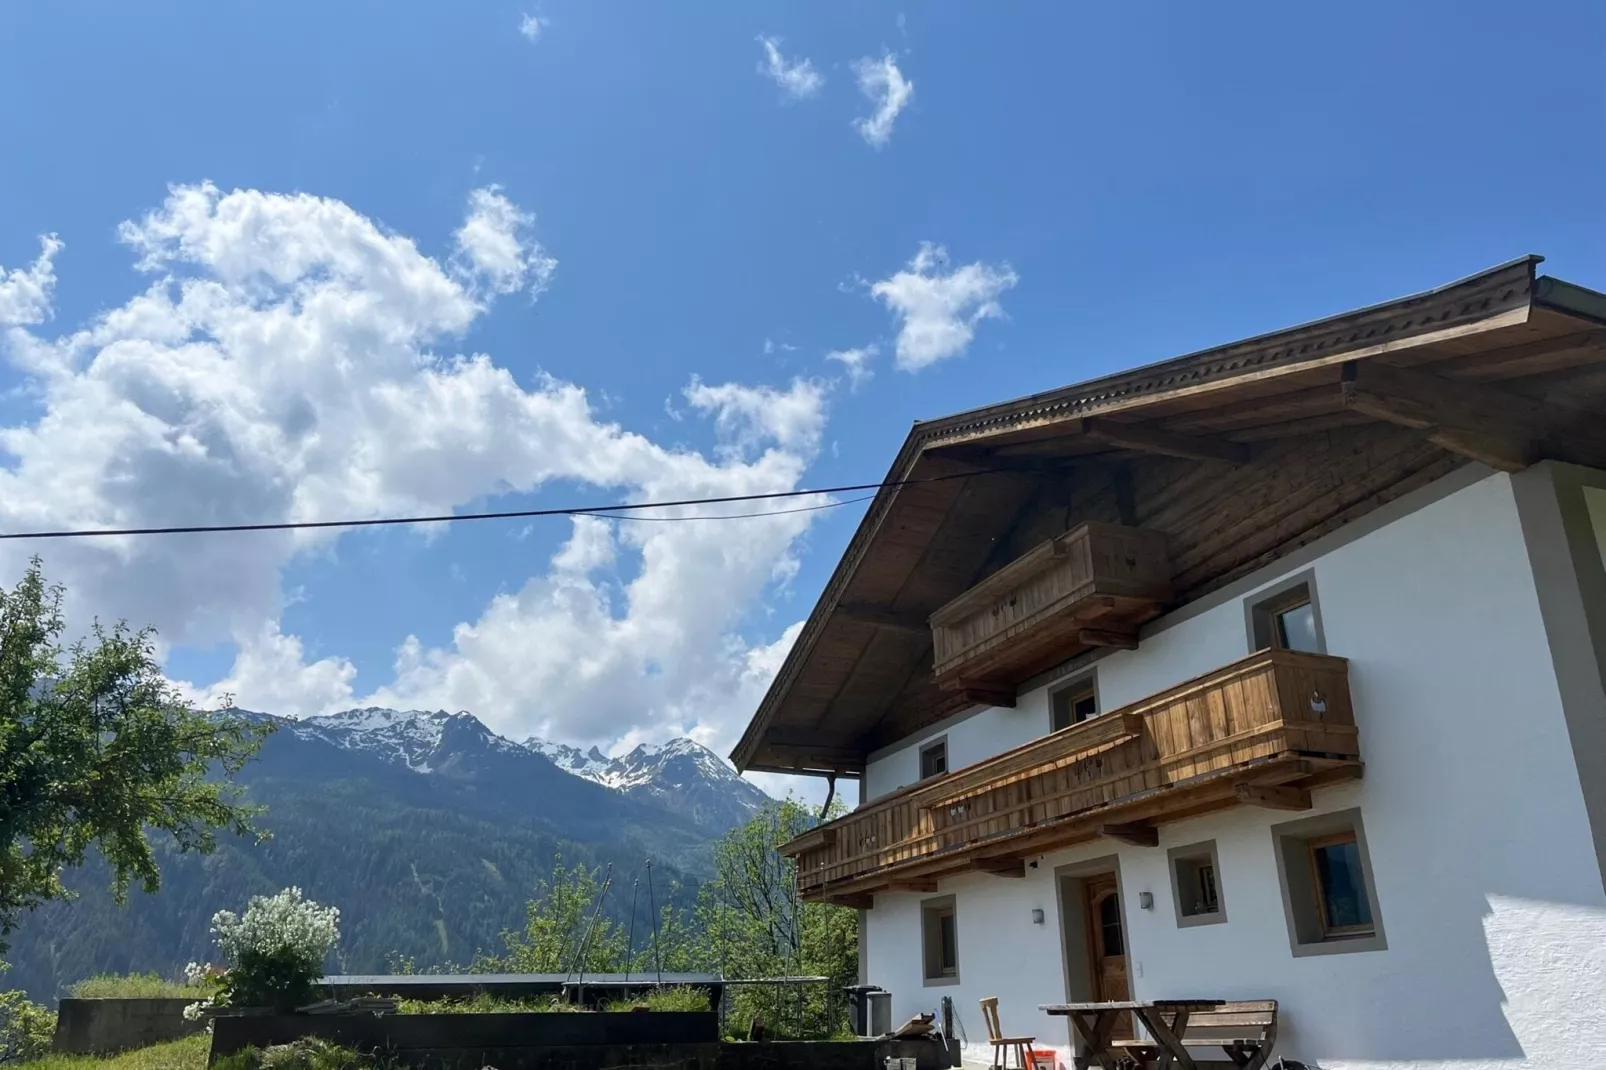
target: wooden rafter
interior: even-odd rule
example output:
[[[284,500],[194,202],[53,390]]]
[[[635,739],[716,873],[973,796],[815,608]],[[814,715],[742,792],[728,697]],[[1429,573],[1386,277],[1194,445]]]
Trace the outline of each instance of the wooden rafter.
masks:
[[[1023,859],[1013,858],[977,858],[975,867],[982,872],[996,876],[1007,878],[1024,878],[1026,874],[1026,866]]]
[[[1115,422],[1097,418],[1083,418],[1080,423],[1081,435],[1102,443],[1140,452],[1194,460],[1220,462],[1236,465],[1247,463],[1250,449],[1242,444],[1211,436],[1183,434],[1148,425]]]
[[[1307,789],[1298,787],[1257,785],[1245,783],[1236,786],[1235,792],[1238,802],[1270,809],[1289,811],[1302,811],[1312,809],[1311,792]]]
[[[1152,825],[1133,823],[1124,824],[1106,824],[1099,827],[1100,835],[1135,846],[1154,847],[1158,845],[1158,829]]]
[[[848,620],[886,629],[925,636],[929,636],[929,623],[925,615],[900,612],[870,604],[845,602],[838,604],[835,610],[836,614]]]
[[[1589,415],[1560,405],[1538,401],[1503,389],[1372,362],[1355,362],[1344,364],[1340,394],[1345,408],[1401,426],[1426,432],[1429,440],[1445,449],[1504,471],[1517,471],[1548,455],[1594,465],[1606,462],[1606,438],[1588,424]]]
[[[1083,628],[1077,634],[1077,642],[1092,647],[1105,647],[1130,650],[1137,649],[1139,645],[1138,634],[1134,631],[1088,628]]]

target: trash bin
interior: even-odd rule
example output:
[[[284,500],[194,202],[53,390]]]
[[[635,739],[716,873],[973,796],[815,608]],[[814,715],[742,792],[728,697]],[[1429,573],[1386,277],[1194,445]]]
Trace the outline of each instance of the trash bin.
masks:
[[[892,1033],[892,994],[883,990],[867,992],[869,1036],[878,1037]]]
[[[872,1024],[870,1008],[870,994],[885,992],[877,985],[852,985],[845,988],[851,1028],[856,1036],[880,1036],[881,1032],[871,1032]],[[889,1023],[882,1032],[890,1031]],[[886,1016],[890,1019],[890,1013]]]

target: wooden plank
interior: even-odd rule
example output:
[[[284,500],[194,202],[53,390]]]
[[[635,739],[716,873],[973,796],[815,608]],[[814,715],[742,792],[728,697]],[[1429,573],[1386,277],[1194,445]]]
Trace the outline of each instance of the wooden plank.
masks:
[[[1269,809],[1288,811],[1302,811],[1311,809],[1312,803],[1310,792],[1302,788],[1279,786],[1260,786],[1248,784],[1238,784],[1235,791],[1238,802]]]
[[[980,871],[996,876],[1007,878],[1024,878],[1026,874],[1026,865],[1024,859],[1004,858],[978,858],[975,865]]]
[[[1108,629],[1084,628],[1075,633],[1078,643],[1089,647],[1110,648],[1129,650],[1137,649],[1139,644],[1137,631],[1121,631]]]
[[[896,631],[911,632],[923,638],[929,637],[930,625],[925,615],[894,611],[888,608],[866,603],[846,602],[837,604],[834,613],[846,620]]]
[[[1185,459],[1219,462],[1236,465],[1247,463],[1250,455],[1249,447],[1228,440],[1208,436],[1183,434],[1150,425],[1115,422],[1107,419],[1085,418],[1080,421],[1079,430],[1083,436],[1108,444],[1138,451]]]
[[[1099,827],[1100,835],[1135,846],[1154,847],[1158,846],[1158,829],[1152,826],[1126,823],[1128,824],[1106,824]]]

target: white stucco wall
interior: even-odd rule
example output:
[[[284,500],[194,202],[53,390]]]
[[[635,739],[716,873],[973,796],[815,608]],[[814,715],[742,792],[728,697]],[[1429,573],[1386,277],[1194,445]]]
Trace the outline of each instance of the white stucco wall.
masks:
[[[1316,558],[1250,578],[1256,589],[1312,567],[1329,652],[1348,658],[1366,779],[1317,791],[1313,813],[1360,807],[1388,946],[1382,951],[1299,957],[1291,953],[1269,826],[1304,816],[1245,808],[1161,828],[1159,849],[1102,842],[1043,857],[1022,881],[973,874],[943,881],[938,894],[956,895],[960,983],[926,988],[922,979],[918,893],[880,895],[864,926],[868,979],[894,992],[894,1018],[933,1008],[948,994],[971,1041],[966,1060],[989,1060],[977,999],[998,995],[1005,1032],[1035,1034],[1070,1064],[1065,1025],[1035,1007],[1067,998],[1054,867],[1098,856],[1118,855],[1134,997],[1278,998],[1284,1010],[1277,1053],[1327,1070],[1452,1065],[1460,1069],[1591,1065],[1606,1048],[1606,902],[1509,476],[1500,474],[1471,483],[1358,537],[1334,537]],[[1158,623],[1136,651],[1114,654],[1098,664],[1101,708],[1112,709],[1237,659],[1248,651],[1241,589],[1213,606]],[[1179,929],[1172,906],[1166,847],[1215,839],[1226,923]],[[946,729],[951,768],[959,768],[1047,731],[1046,692],[1023,696],[1016,710],[985,710]],[[865,778],[872,797],[914,780],[920,738],[872,763]],[[1153,893],[1153,910],[1137,907],[1143,891]]]

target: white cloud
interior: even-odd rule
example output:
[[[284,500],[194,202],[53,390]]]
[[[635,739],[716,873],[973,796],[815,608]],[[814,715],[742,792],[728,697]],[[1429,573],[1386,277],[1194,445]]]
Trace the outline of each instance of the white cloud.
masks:
[[[827,352],[826,359],[842,363],[846,368],[851,386],[855,390],[865,381],[872,377],[873,373],[869,367],[870,363],[879,353],[879,346],[872,344],[867,346]]]
[[[16,327],[2,343],[38,404],[37,414],[0,430],[0,530],[315,519],[441,512],[506,492],[530,492],[555,479],[597,488],[610,499],[644,501],[794,490],[817,450],[825,418],[825,387],[802,379],[784,387],[689,383],[686,419],[708,421],[718,442],[707,454],[661,445],[600,417],[584,387],[545,376],[523,385],[485,354],[450,355],[452,340],[481,318],[499,296],[540,281],[542,253],[528,235],[530,218],[493,188],[474,192],[447,259],[437,259],[337,200],[199,185],[174,187],[160,207],[118,230],[151,282],[81,328],[53,337]],[[355,667],[336,650],[311,661],[300,637],[282,631],[283,569],[300,555],[337,552],[342,536],[329,530],[0,544],[0,584],[8,584],[38,548],[49,576],[68,584],[71,619],[122,618],[159,627],[164,644],[235,642],[239,653],[224,680],[185,685],[198,698],[232,692],[240,706],[301,715],[366,701],[473,710],[501,732],[597,742],[688,732],[723,745],[734,740],[772,671],[771,645],[746,639],[772,588],[796,571],[795,543],[816,514],[803,512],[720,522],[575,518],[568,541],[546,563],[510,575],[508,589],[438,648],[410,638],[400,643],[391,682],[357,691]],[[29,275],[43,294],[48,269],[36,264]],[[30,318],[49,312],[30,297]]]
[[[871,295],[888,306],[901,321],[896,343],[896,364],[900,370],[915,371],[941,360],[961,353],[969,346],[979,321],[1003,315],[998,296],[1018,283],[1018,275],[1006,264],[994,266],[976,262],[946,271],[947,253],[942,246],[924,241],[904,269],[870,286]]]
[[[757,70],[771,79],[792,99],[805,99],[816,95],[824,85],[824,78],[813,66],[808,57],[789,61],[779,50],[780,38],[760,35],[757,39],[766,54]]]
[[[527,285],[533,296],[545,292],[557,267],[557,261],[529,236],[535,216],[520,210],[506,197],[497,185],[472,190],[469,200],[469,211],[463,225],[455,234],[456,254],[453,265],[471,278],[482,277],[496,294],[514,293]]]
[[[536,15],[526,13],[521,18],[519,26],[519,32],[533,43],[539,40],[544,30],[548,24],[548,20]]]
[[[895,58],[889,51],[879,59],[866,57],[853,64],[860,90],[874,105],[874,112],[869,116],[854,120],[854,126],[867,143],[878,149],[885,146],[890,139],[896,118],[909,102],[914,92],[914,83],[906,80],[896,64]]]
[[[0,264],[0,327],[39,324],[50,318],[55,280],[53,261],[64,245],[54,234],[40,237],[41,252],[33,264],[26,268],[17,268],[8,272]]]

